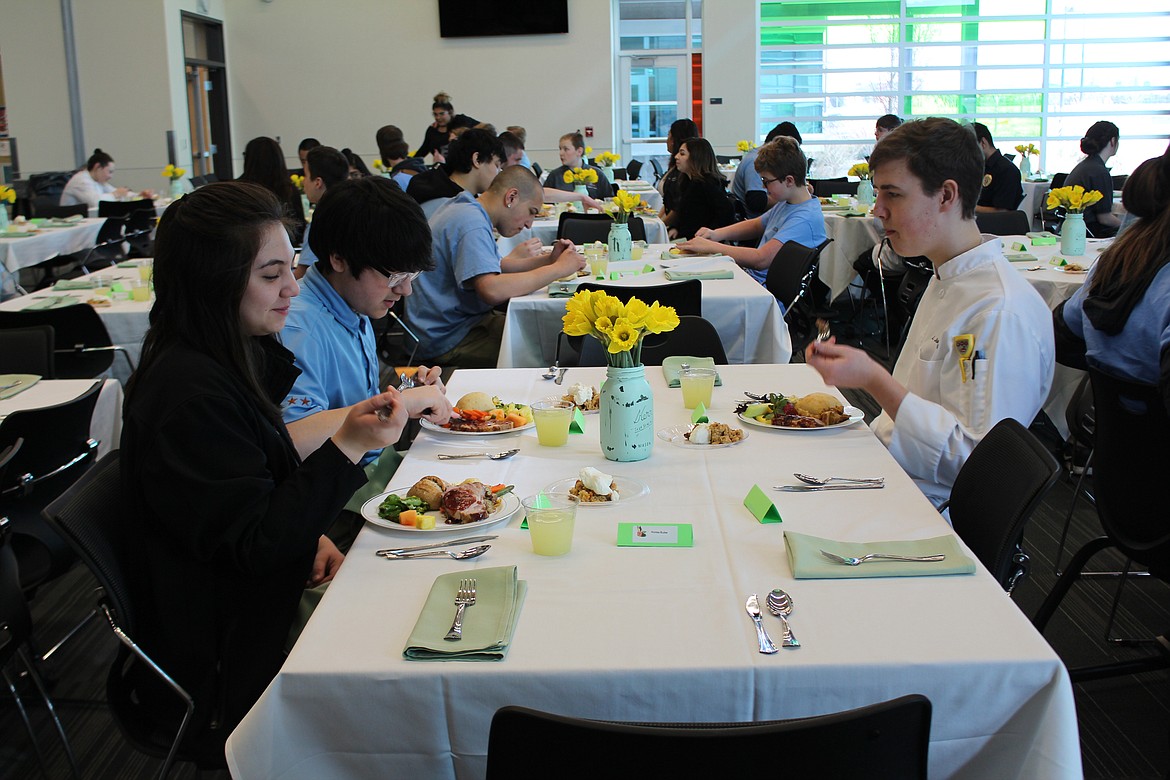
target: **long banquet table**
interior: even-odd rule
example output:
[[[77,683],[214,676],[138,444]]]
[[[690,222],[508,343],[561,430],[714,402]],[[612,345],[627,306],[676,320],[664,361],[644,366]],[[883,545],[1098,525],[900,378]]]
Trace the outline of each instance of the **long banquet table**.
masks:
[[[511,703],[579,717],[658,721],[745,721],[806,716],[854,708],[917,691],[933,701],[929,775],[933,778],[1069,778],[1081,776],[1077,726],[1070,679],[1058,657],[982,566],[969,576],[794,581],[783,548],[784,529],[854,541],[929,538],[952,531],[864,425],[809,433],[750,428],[747,441],[729,448],[694,452],[658,440],[648,461],[610,464],[599,454],[597,416],[587,416],[587,432],[560,449],[540,448],[531,430],[491,437],[420,434],[392,481],[405,487],[427,474],[513,484],[525,496],[588,465],[649,485],[649,495],[624,504],[579,510],[573,550],[561,559],[534,556],[518,515],[490,532],[500,534],[487,554],[475,560],[387,561],[372,554],[381,547],[421,543],[421,536],[366,526],[278,676],[229,739],[226,757],[236,780],[264,778],[483,778],[490,720],[495,710]],[[501,663],[404,661],[403,650],[435,576],[512,564],[529,586],[510,652]],[[826,389],[815,372],[804,365],[719,367],[725,382],[713,392],[712,418],[727,421],[741,390],[807,392]],[[741,505],[750,487],[792,482],[793,471],[887,477],[884,490],[770,495],[784,523],[761,525]],[[791,622],[803,648],[761,656],[743,600],[781,586],[795,599]],[[449,383],[452,396],[479,389],[509,400],[537,400],[555,390],[536,370],[460,370]],[[631,549],[614,546],[618,521],[693,523],[693,548]],[[668,390],[659,369],[648,368],[657,430],[689,421],[678,390]],[[521,453],[510,460],[437,461],[436,453],[496,451],[513,447]],[[600,382],[605,369],[570,369],[566,382]],[[780,625],[765,617],[775,639]]]
[[[40,263],[57,255],[78,252],[92,247],[105,218],[93,219],[83,219],[74,226],[42,229],[34,235],[16,238],[0,233],[0,299],[11,294],[15,287],[16,275],[20,270]]]
[[[725,264],[733,273],[733,279],[702,280],[702,316],[712,322],[721,338],[730,363],[786,363],[792,355],[792,344],[786,323],[773,295],[732,261]],[[565,298],[550,298],[545,289],[509,301],[498,364],[502,368],[548,366],[553,362],[565,307]],[[604,281],[606,285],[630,287],[632,295],[637,295],[637,287],[667,283],[660,256],[670,245],[658,244],[647,248],[642,261],[629,264],[636,267],[655,266],[655,271]]]
[[[551,246],[556,239],[559,227],[559,215],[537,218],[531,228],[523,229],[515,236],[507,238],[501,237],[497,239],[497,245],[501,256],[506,255],[522,242],[534,237],[538,238],[543,246]],[[668,241],[667,230],[664,223],[656,216],[645,214],[638,216],[642,219],[646,230],[648,244],[654,244],[666,243]]]
[[[0,400],[0,421],[14,412],[53,406],[68,402],[81,395],[91,387],[96,379],[70,379],[66,380],[41,380],[28,389],[9,398]],[[90,422],[89,436],[99,442],[98,457],[103,456],[109,452],[120,447],[123,396],[121,384],[114,379],[103,380]]]

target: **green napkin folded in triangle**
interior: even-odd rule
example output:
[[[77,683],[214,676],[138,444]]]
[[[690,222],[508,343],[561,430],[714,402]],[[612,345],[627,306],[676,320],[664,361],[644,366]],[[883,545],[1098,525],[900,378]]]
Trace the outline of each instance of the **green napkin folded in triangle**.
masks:
[[[681,369],[681,364],[686,363],[695,368],[715,368],[714,358],[706,357],[678,356],[663,358],[662,367],[663,373],[669,387],[675,388],[680,387],[679,373]],[[722,386],[721,378],[717,372],[715,386]]]
[[[734,272],[729,268],[728,269],[701,271],[689,271],[678,269],[670,269],[665,272],[665,278],[672,281],[693,279],[706,280],[715,280],[730,279],[734,278]]]
[[[409,660],[433,660],[496,661],[505,658],[511,642],[527,588],[527,581],[517,580],[517,566],[502,566],[443,574],[436,579],[404,650],[404,657]],[[473,577],[476,581],[476,604],[465,609],[461,641],[443,640],[453,621],[456,607],[454,601],[460,580]]]
[[[785,544],[790,565],[795,579],[832,579],[973,574],[976,564],[962,550],[955,536],[949,535],[927,539],[866,542],[846,542],[785,531]],[[906,562],[883,560],[865,562],[855,566],[833,562],[821,553],[822,549],[842,556],[859,557],[872,553],[879,553],[912,556],[946,555],[945,560],[937,562]]]
[[[63,279],[56,282],[53,286],[53,290],[85,290],[92,289],[94,285],[93,281],[89,279]]]
[[[35,301],[29,305],[22,308],[22,311],[34,311],[58,308],[73,305],[79,303],[78,299],[72,295],[61,295],[59,296],[48,296],[40,300]]]
[[[25,374],[0,374],[0,389],[0,400],[4,400],[12,397],[32,387],[43,378],[39,375]]]

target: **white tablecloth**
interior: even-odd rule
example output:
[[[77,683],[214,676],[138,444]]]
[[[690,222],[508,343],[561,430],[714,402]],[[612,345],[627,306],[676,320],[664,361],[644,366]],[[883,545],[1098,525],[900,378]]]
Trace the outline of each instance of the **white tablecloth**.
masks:
[[[638,194],[648,204],[657,211],[661,211],[663,203],[661,193],[651,184],[642,180],[623,181],[619,180],[617,183],[620,188]]]
[[[496,241],[501,256],[506,255],[519,244],[533,237],[539,238],[543,246],[550,246],[556,239],[559,226],[559,215],[535,219],[532,229],[523,229],[515,236],[507,238],[501,237]],[[653,244],[667,243],[668,239],[666,228],[663,222],[655,216],[647,215],[640,215],[646,230],[648,243]]]
[[[105,219],[83,219],[76,226],[45,229],[35,235],[22,238],[5,238],[0,233],[0,265],[6,271],[0,271],[0,300],[10,295],[15,288],[15,276],[21,269],[35,265],[60,254],[67,254],[91,248]]]
[[[430,474],[514,484],[522,496],[590,465],[649,484],[650,494],[625,506],[580,509],[572,552],[561,559],[535,556],[518,516],[501,528],[490,552],[474,561],[386,561],[372,555],[379,547],[420,543],[421,535],[366,527],[279,674],[228,741],[228,762],[234,778],[479,778],[484,776],[489,724],[495,709],[512,703],[578,717],[659,721],[744,721],[805,716],[853,708],[917,691],[933,700],[930,758],[931,778],[1073,778],[1081,775],[1076,716],[1068,674],[1057,656],[985,570],[959,577],[794,581],[781,540],[785,529],[846,540],[927,538],[951,531],[865,426],[810,434],[756,429],[740,446],[705,452],[689,451],[658,441],[649,461],[609,464],[599,453],[596,416],[589,416],[587,432],[559,449],[540,448],[531,431],[494,437],[433,437],[424,430],[394,477],[396,488]],[[502,663],[407,662],[401,654],[433,580],[442,573],[513,564],[529,587],[510,653]],[[790,482],[792,471],[885,475],[888,487],[881,491],[790,494],[771,492],[784,524],[759,525],[740,504],[750,487]],[[806,392],[824,388],[815,372],[804,365],[721,367],[726,383],[714,391],[713,416],[726,421],[741,389]],[[791,622],[804,647],[770,656],[758,654],[754,629],[743,608],[746,595],[776,587],[786,588],[796,602]],[[536,370],[456,371],[449,393],[484,390],[508,399],[539,399],[553,388]],[[618,521],[686,522],[694,526],[694,547],[687,549],[627,549],[614,546]],[[658,429],[689,420],[678,390],[667,390],[659,370],[648,369]],[[520,447],[511,460],[439,462],[435,454],[486,448]],[[605,369],[571,369],[566,382],[603,379]],[[767,628],[776,637],[780,624],[768,616]]]
[[[142,342],[149,325],[149,313],[154,301],[152,293],[151,301],[141,302],[129,300],[127,296],[120,295],[113,299],[110,306],[96,308],[114,345],[126,349],[135,365],[138,365]],[[83,302],[90,297],[85,290],[65,290],[61,291],[43,290],[31,294],[10,299],[0,304],[0,310],[18,311],[41,300],[46,296],[66,295],[75,298],[77,302]],[[89,280],[96,276],[107,276],[114,280],[128,282],[139,279],[137,267],[123,268],[111,267],[80,278]],[[129,378],[130,372],[128,364],[122,355],[116,355],[110,371],[111,376],[124,382]]]
[[[41,380],[30,388],[14,396],[0,401],[0,420],[13,412],[57,405],[78,397],[91,387],[95,380],[85,379]],[[105,380],[96,402],[90,425],[90,436],[99,442],[98,457],[103,456],[114,449],[119,449],[122,423],[122,408],[123,396],[121,384],[114,380]]]
[[[827,236],[833,240],[821,254],[818,276],[830,289],[833,300],[843,292],[857,275],[852,265],[863,250],[870,249],[881,241],[872,216],[845,217],[838,214],[825,214],[824,218]]]
[[[787,327],[773,295],[734,263],[727,262],[735,275],[731,280],[703,280],[703,316],[716,327],[730,363],[786,363],[791,358],[792,346]],[[526,367],[549,366],[553,360],[565,310],[565,298],[549,298],[546,290],[509,300],[498,367]],[[604,283],[633,287],[666,283],[665,272],[660,268],[654,272]],[[650,265],[660,266],[662,252],[668,245],[650,245],[638,266]]]
[[[1041,217],[1047,193],[1051,186],[1051,181],[1022,181],[1024,198],[1017,208],[1029,216],[1033,229],[1038,230],[1042,228]]]

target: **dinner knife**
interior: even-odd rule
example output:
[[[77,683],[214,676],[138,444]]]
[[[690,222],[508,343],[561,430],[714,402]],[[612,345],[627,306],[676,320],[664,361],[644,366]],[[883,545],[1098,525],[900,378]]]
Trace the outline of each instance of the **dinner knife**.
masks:
[[[484,535],[472,537],[456,539],[416,546],[396,548],[392,548],[377,550],[375,554],[380,556],[389,553],[396,554],[405,553],[451,546],[458,546],[467,544],[484,542],[496,539],[498,535]]]
[[[783,485],[773,486],[773,489],[783,492],[814,492],[832,490],[882,489],[886,486],[883,484],[852,484],[850,485],[827,485],[821,486],[799,485]]]

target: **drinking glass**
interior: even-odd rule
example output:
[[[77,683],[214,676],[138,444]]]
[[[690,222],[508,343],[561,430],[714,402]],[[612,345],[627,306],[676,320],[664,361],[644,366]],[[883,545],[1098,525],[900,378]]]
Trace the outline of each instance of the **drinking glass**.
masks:
[[[130,287],[130,294],[131,300],[138,302],[145,302],[150,300],[150,288],[149,283],[141,280],[135,280]]]
[[[577,497],[567,493],[539,493],[522,499],[522,504],[525,510],[534,553],[544,556],[559,556],[567,554],[571,549],[578,501]]]
[[[695,409],[701,401],[705,407],[710,407],[713,389],[715,385],[716,370],[712,368],[700,367],[692,367],[680,371],[679,379],[683,397],[684,407],[688,409]]]
[[[570,425],[573,417],[574,403],[560,399],[546,399],[532,404],[533,415],[539,444],[543,446],[555,447],[567,444]]]

